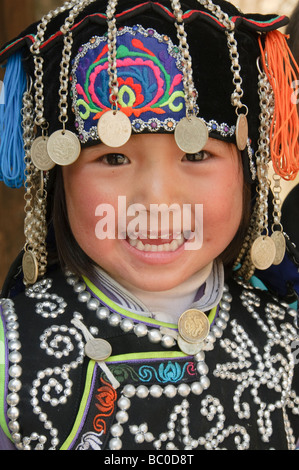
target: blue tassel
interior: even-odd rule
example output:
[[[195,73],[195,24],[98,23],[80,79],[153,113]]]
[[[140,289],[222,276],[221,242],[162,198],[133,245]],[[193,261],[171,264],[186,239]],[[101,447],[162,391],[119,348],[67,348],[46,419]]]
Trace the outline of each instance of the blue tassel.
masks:
[[[15,188],[19,188],[23,185],[25,177],[24,148],[22,130],[22,116],[21,112],[23,105],[22,99],[27,85],[26,75],[22,65],[22,55],[18,53],[8,59],[6,67],[6,71],[2,88],[0,103],[4,100],[4,104],[0,104],[0,181],[3,181],[8,187]]]

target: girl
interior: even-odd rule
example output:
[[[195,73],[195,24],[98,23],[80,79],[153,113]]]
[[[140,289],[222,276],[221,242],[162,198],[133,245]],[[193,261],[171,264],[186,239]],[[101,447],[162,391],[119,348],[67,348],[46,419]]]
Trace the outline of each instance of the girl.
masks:
[[[2,292],[0,338],[0,419],[2,448],[53,450],[132,450],[295,449],[299,435],[298,358],[298,326],[296,296],[298,262],[294,248],[283,233],[280,221],[279,176],[275,177],[273,206],[270,200],[267,167],[271,154],[277,173],[289,180],[298,172],[298,117],[291,98],[295,73],[284,36],[276,30],[287,23],[286,17],[245,15],[226,1],[199,0],[146,2],[74,0],[51,12],[0,51],[1,61],[7,61],[5,82],[6,106],[1,122],[1,178],[11,185],[25,184],[25,249],[11,269]],[[266,274],[272,264],[284,273],[275,299],[269,292],[276,288]],[[266,287],[256,289],[255,268],[263,271]]]

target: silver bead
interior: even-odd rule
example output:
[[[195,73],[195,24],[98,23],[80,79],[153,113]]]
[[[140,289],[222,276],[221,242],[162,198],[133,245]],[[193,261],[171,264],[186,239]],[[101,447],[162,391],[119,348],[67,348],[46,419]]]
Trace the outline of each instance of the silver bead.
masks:
[[[10,341],[18,340],[19,338],[19,333],[16,331],[7,331],[6,336],[7,340]]]
[[[8,389],[12,392],[19,392],[21,390],[22,386],[22,385],[21,381],[16,378],[10,381],[8,385]]]
[[[197,395],[201,395],[203,391],[203,387],[202,386],[199,382],[196,382],[191,385],[191,390],[193,394],[199,396]]]
[[[80,293],[84,291],[86,288],[86,284],[84,282],[80,282],[76,284],[75,284],[73,288],[76,293]]]
[[[205,355],[204,351],[200,351],[199,353],[194,356],[195,361],[200,362],[204,361],[205,359]]]
[[[12,363],[20,363],[22,359],[22,356],[18,351],[14,351],[9,354],[9,361]]]
[[[210,387],[210,381],[208,377],[204,376],[205,377],[201,377],[200,382],[200,383],[205,391],[206,390]]]
[[[93,311],[97,310],[100,304],[100,301],[98,299],[92,298],[88,301],[87,306],[87,308],[92,311]]]
[[[197,367],[197,370],[199,374],[204,375],[204,376],[208,374],[209,370],[209,369],[205,362],[199,362],[196,367]]]
[[[97,310],[96,315],[100,320],[105,320],[109,317],[110,313],[109,309],[106,307],[101,307]]]
[[[19,378],[22,374],[22,369],[21,367],[17,365],[14,365],[10,367],[9,371],[9,375],[13,378]]]
[[[142,399],[147,398],[147,397],[149,394],[149,390],[146,386],[142,385],[141,384],[138,388],[137,386],[136,393],[137,397]]]
[[[112,436],[115,437],[121,437],[124,431],[122,426],[120,424],[116,424],[111,427],[111,431],[110,431]]]
[[[122,446],[122,441],[117,437],[112,439],[111,439],[109,443],[109,449],[112,450],[121,450]]]
[[[133,330],[134,326],[134,322],[130,319],[123,319],[121,322],[120,326],[122,330],[126,333],[127,333]]]
[[[108,320],[108,321],[111,326],[115,327],[119,325],[121,321],[121,316],[118,314],[115,313],[111,315],[110,316]]]
[[[148,331],[148,337],[150,342],[155,344],[161,342],[162,338],[162,335],[160,331],[155,329]]]
[[[134,329],[134,333],[135,333],[137,337],[143,337],[147,335],[148,331],[148,329],[146,325],[141,323],[136,325],[135,325]]]
[[[229,312],[231,308],[230,303],[227,302],[223,300],[220,303],[220,308],[225,311]]]
[[[160,398],[162,396],[163,392],[163,388],[161,386],[157,385],[152,385],[149,391],[151,396],[155,398]]]
[[[173,347],[176,343],[174,338],[172,336],[166,335],[162,337],[162,344],[165,348],[169,348]]]
[[[12,351],[20,351],[20,350],[22,346],[20,342],[21,341],[13,340],[8,343],[9,350]]]
[[[134,396],[135,396],[136,392],[136,388],[132,385],[129,384],[125,386],[123,390],[123,393],[125,397],[130,398]]]
[[[118,405],[121,410],[128,410],[130,408],[131,404],[130,400],[129,399],[125,397],[121,397],[118,401]]]
[[[180,384],[178,387],[178,394],[183,397],[187,397],[190,393],[190,387],[186,384]]]
[[[177,390],[175,386],[173,385],[167,385],[164,390],[164,393],[166,397],[170,398],[174,398],[176,396],[177,392]]]
[[[19,403],[19,395],[16,393],[12,393],[7,396],[7,404],[14,407],[18,405]]]
[[[122,410],[116,413],[116,419],[119,424],[123,424],[127,423],[127,422],[129,418],[128,413],[125,411]]]
[[[78,300],[83,303],[84,303],[88,302],[91,298],[91,294],[90,293],[86,291],[83,291],[78,294]]]
[[[14,407],[10,407],[9,409],[8,407],[7,414],[8,418],[13,421],[18,419],[19,417],[19,412],[18,408]]]

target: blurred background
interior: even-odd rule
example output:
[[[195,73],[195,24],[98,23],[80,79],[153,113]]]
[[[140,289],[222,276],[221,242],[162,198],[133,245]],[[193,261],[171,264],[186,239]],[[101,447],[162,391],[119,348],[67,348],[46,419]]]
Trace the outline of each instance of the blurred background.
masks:
[[[0,183],[0,290],[10,265],[24,245],[23,223],[24,217],[24,194],[23,190],[14,190],[6,188],[3,183]],[[2,45],[16,36],[31,23],[39,19],[50,10],[64,3],[62,0],[0,0],[0,44]],[[275,12],[282,14],[290,15],[299,1],[297,0],[230,0],[237,6],[246,12],[250,12],[271,13]],[[284,184],[284,197],[299,180],[291,184]],[[0,80],[3,80],[3,72],[0,68]]]

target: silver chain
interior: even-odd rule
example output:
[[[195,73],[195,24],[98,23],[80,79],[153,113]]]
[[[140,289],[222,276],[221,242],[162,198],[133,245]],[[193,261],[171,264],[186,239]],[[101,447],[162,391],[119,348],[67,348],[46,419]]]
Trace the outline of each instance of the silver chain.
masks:
[[[108,34],[108,67],[109,83],[109,87],[111,91],[109,98],[112,108],[118,109],[118,101],[119,89],[118,85],[117,64],[117,30],[115,14],[117,5],[117,0],[109,0],[106,13],[107,14]]]
[[[222,11],[219,5],[215,5],[211,0],[196,0],[203,6],[214,14],[221,23],[225,26],[229,52],[232,65],[231,66],[231,70],[233,74],[233,82],[235,89],[232,95],[231,100],[232,104],[236,109],[236,113],[239,117],[239,112],[242,108],[246,110],[245,115],[249,114],[248,113],[248,107],[242,103],[242,99],[244,94],[242,87],[241,68],[239,61],[238,45],[237,41],[235,37],[235,24],[230,18],[228,14]]]
[[[62,52],[62,60],[60,66],[60,81],[59,98],[60,96],[59,104],[60,114],[58,119],[63,124],[63,128],[65,131],[65,125],[68,120],[68,94],[69,72],[72,51],[73,41],[73,37],[71,29],[73,27],[75,20],[82,11],[89,5],[96,0],[77,0],[72,2],[73,3],[73,7],[60,30],[64,36],[64,46]]]
[[[47,129],[48,125],[44,116],[44,86],[43,82],[44,70],[44,60],[40,53],[40,47],[44,40],[45,33],[50,22],[61,13],[71,8],[79,0],[73,0],[65,2],[61,7],[59,7],[45,15],[43,17],[37,28],[37,33],[35,38],[35,42],[31,46],[30,50],[33,56],[35,68],[34,74],[35,76],[34,89],[35,87],[35,124],[43,129]]]
[[[183,17],[183,13],[180,2],[179,0],[172,0],[171,2],[176,21],[175,25],[177,29],[177,36],[179,40],[180,45],[179,46],[182,57],[184,62],[183,73],[183,81],[185,94],[186,104],[186,113],[187,117],[195,114],[196,100],[196,96],[193,78],[192,59],[189,50],[189,46],[187,40],[187,35],[184,26]]]

